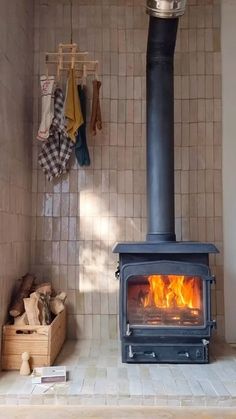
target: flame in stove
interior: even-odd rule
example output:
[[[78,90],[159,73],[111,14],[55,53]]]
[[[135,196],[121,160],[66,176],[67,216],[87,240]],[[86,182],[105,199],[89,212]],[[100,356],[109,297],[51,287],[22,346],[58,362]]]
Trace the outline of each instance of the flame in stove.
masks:
[[[199,309],[201,308],[201,294],[200,281],[198,277],[189,277],[173,275],[151,275],[148,277],[149,287],[150,285],[149,292],[142,298],[143,306],[148,307],[155,306],[161,308],[172,308],[183,307]]]

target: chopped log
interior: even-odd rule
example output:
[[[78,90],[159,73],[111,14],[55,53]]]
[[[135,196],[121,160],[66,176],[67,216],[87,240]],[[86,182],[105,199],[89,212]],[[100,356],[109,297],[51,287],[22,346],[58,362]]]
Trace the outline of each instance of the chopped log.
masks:
[[[40,284],[35,287],[35,291],[39,293],[47,294],[51,295],[52,293],[52,288],[51,283],[44,283]]]
[[[36,299],[37,301],[37,305],[39,312],[39,322],[42,326],[43,322],[42,324],[43,318],[43,308],[42,304],[40,300],[40,294],[37,292],[35,291],[31,293],[30,296],[31,299]]]
[[[24,313],[24,302],[23,300],[29,296],[34,280],[34,276],[30,274],[26,274],[22,279],[22,282],[15,296],[13,303],[10,308],[10,314],[12,317],[16,317]]]
[[[64,305],[63,301],[58,298],[55,297],[50,300],[50,309],[52,313],[56,315],[63,311],[64,309]]]
[[[52,313],[56,315],[63,311],[65,306],[64,305],[65,299],[66,301],[67,296],[65,292],[60,292],[56,297],[52,298],[51,297],[50,304],[50,309]]]
[[[12,307],[16,299],[16,297],[19,293],[20,288],[22,285],[23,278],[18,278],[15,282],[13,286],[9,307],[10,308]]]
[[[60,299],[61,301],[65,302],[66,298],[67,298],[67,294],[64,292],[60,292],[57,296],[56,294],[56,298]]]
[[[35,292],[30,293],[29,298],[32,298],[39,299],[39,297],[38,293],[34,291]]]
[[[38,300],[37,301],[37,305],[39,312],[39,321],[41,325],[49,325],[51,322],[50,302],[50,295],[47,293],[36,291],[30,294],[30,298]]]
[[[39,301],[41,313],[42,318],[41,323],[43,325],[48,325],[51,323],[51,319],[50,302],[50,295],[46,293],[46,294],[37,292],[37,293],[39,296]]]
[[[28,318],[29,324],[30,325],[40,325],[39,314],[38,302],[38,298],[30,297],[32,298],[24,298],[24,304],[26,313]]]
[[[19,326],[24,326],[29,324],[28,321],[27,315],[25,311],[22,315],[14,318],[14,325]]]

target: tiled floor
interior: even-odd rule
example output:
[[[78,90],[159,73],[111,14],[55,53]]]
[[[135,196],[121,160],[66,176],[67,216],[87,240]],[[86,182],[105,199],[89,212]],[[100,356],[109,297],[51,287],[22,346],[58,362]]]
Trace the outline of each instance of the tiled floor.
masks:
[[[69,373],[68,382],[64,383],[51,385],[31,385],[31,377],[22,377],[16,372],[1,372],[0,377],[0,404],[65,404],[109,406],[114,405],[177,406],[207,406],[236,407],[236,350],[223,343],[215,343],[212,348],[211,364],[207,365],[134,365],[122,364],[117,341],[85,341],[68,341],[65,345],[57,360],[56,365],[66,365]]]

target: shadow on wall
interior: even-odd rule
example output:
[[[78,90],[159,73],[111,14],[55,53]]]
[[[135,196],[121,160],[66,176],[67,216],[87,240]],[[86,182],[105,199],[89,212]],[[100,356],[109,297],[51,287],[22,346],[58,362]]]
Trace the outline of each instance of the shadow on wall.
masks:
[[[59,231],[57,240],[37,240],[35,258],[37,263],[32,266],[32,270],[41,281],[51,279],[55,290],[65,290],[68,295],[67,305],[68,311],[68,334],[70,338],[115,338],[117,334],[118,296],[119,282],[115,280],[115,271],[117,267],[117,255],[112,254],[112,247],[116,241],[139,239],[141,234],[141,219],[133,219],[123,216],[117,218],[117,212],[112,210],[113,205],[117,206],[117,196],[113,196],[116,202],[111,202],[111,194],[91,191],[88,186],[75,195],[77,200],[77,216],[57,217],[59,221]],[[63,199],[66,194],[61,193],[61,209],[64,205]],[[49,217],[44,217],[44,226]],[[48,249],[52,256],[46,254]],[[125,193],[121,199],[125,199]],[[39,221],[43,219],[38,217]]]

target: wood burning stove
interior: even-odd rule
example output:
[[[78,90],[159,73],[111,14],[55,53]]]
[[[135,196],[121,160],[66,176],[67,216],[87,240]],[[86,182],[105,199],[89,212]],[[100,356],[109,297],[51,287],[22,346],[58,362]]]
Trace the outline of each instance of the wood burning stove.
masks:
[[[167,362],[178,363],[205,363],[209,361],[208,346],[212,328],[216,324],[211,318],[210,288],[215,279],[210,273],[209,264],[209,253],[216,253],[217,249],[212,244],[189,242],[139,242],[137,243],[120,243],[115,246],[114,251],[119,253],[120,305],[119,317],[120,321],[120,333],[122,345],[122,361],[131,363],[142,362],[163,363]]]
[[[192,242],[176,242],[174,220],[174,111],[173,78],[173,60],[178,24],[178,17],[183,11],[184,0],[167,0],[163,1],[149,0],[147,8],[150,15],[147,54],[147,206],[148,230],[146,242],[128,243],[117,243],[112,251],[119,254],[119,264],[117,275],[120,281],[119,314],[122,351],[122,361],[132,363],[205,363],[209,361],[208,347],[212,328],[215,324],[211,317],[210,287],[215,278],[211,276],[209,265],[209,254],[219,252],[213,244]]]

